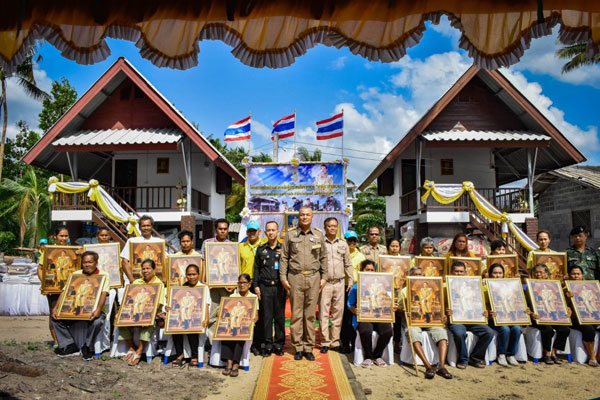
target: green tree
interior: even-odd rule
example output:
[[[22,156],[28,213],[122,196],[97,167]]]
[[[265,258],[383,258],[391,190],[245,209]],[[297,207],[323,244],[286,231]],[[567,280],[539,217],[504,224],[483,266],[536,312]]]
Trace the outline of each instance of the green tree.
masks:
[[[586,43],[576,43],[578,44],[569,45],[559,49],[556,53],[557,56],[562,59],[568,59],[569,61],[564,64],[562,68],[562,74],[567,73],[573,70],[586,65],[591,65],[600,63],[600,53],[590,58],[586,53]]]
[[[33,71],[35,54],[35,48],[32,48],[22,63],[17,66],[14,76],[18,83],[23,89],[27,95],[37,100],[42,100],[48,98],[48,94],[37,87]],[[4,156],[8,116],[7,97],[7,79],[10,77],[4,69],[0,68],[0,84],[1,88],[0,103],[1,112],[3,117],[1,138],[0,139],[0,183],[2,180],[2,172]],[[41,59],[38,55],[37,59],[38,63]]]
[[[33,146],[40,139],[40,135],[36,132],[29,129],[29,127],[25,121],[18,121],[16,125],[19,129],[19,131],[14,139],[6,138],[5,153],[3,171],[4,177],[14,180],[18,180],[22,176],[26,166],[25,162],[20,161]],[[48,171],[36,168],[37,177],[44,177],[49,178],[51,174]]]
[[[372,226],[377,226],[381,228],[382,238],[385,242],[385,234],[384,229],[386,220],[385,219],[385,210],[386,202],[384,197],[377,195],[377,187],[376,183],[372,183],[363,191],[358,193],[357,200],[353,206],[353,219],[356,223],[356,230],[358,235],[365,238],[369,227]]]
[[[77,93],[66,78],[62,77],[60,82],[58,81],[53,81],[50,95],[51,96],[44,100],[42,110],[39,115],[39,127],[44,133],[48,131],[61,116],[74,104],[77,99]]]
[[[322,151],[319,149],[315,150],[312,155],[310,153],[306,147],[300,146],[302,147],[298,147],[296,152],[296,156],[299,161],[316,162],[321,161],[322,155]]]
[[[0,204],[5,204],[6,206],[0,216],[2,219],[7,218],[12,219],[17,222],[19,235],[18,240],[21,247],[25,244],[30,247],[34,247],[40,238],[45,237],[50,227],[50,220],[51,204],[49,194],[47,188],[47,181],[38,177],[34,168],[30,166],[27,166],[21,178],[17,180],[5,179],[3,183],[0,187]]]

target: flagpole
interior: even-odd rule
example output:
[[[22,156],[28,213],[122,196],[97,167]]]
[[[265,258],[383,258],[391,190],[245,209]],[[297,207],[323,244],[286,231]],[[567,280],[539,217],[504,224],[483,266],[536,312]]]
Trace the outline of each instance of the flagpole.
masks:
[[[343,108],[342,110],[342,134],[341,139],[342,137],[341,144],[341,152],[342,162],[344,158],[344,140],[343,123]]]
[[[297,157],[296,156],[296,128],[297,124],[296,109],[294,111],[294,147],[293,158]]]
[[[273,162],[278,162],[278,144],[279,136],[277,131],[273,132]]]
[[[247,149],[248,157],[250,157],[250,153],[251,131],[252,131],[250,128],[250,139],[248,139],[248,147]],[[251,111],[249,111],[249,112],[250,122],[251,120]]]

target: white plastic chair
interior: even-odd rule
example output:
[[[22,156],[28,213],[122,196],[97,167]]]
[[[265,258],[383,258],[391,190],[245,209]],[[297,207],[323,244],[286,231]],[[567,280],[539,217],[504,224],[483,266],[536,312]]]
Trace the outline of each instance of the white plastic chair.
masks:
[[[538,363],[542,357],[543,353],[540,330],[532,326],[526,327],[525,338],[527,350],[528,355],[532,358],[534,363]],[[570,364],[572,361],[569,339],[568,339],[565,347],[566,351],[557,351],[557,354],[566,354]],[[552,340],[553,344],[556,337],[556,333]]]
[[[364,360],[364,358],[360,336],[357,331],[354,350],[354,360],[353,362],[355,366],[359,366]],[[391,338],[382,355],[382,359],[389,365],[394,365],[394,350],[393,341]],[[375,348],[379,336],[377,332],[373,331],[372,336],[372,348]]]
[[[209,362],[210,365],[216,367],[225,367],[226,363],[221,360],[221,340],[213,340]],[[252,343],[252,339],[245,342],[243,349],[241,359],[239,364],[245,371],[249,371],[250,357],[250,350]]]
[[[199,334],[198,355],[198,367],[201,368],[204,366],[204,350],[205,342],[207,338],[207,334]],[[165,348],[163,363],[166,365],[171,354],[174,349],[174,344],[173,339],[171,334],[166,334],[167,341],[166,350]],[[191,358],[191,353],[190,346],[187,337],[188,336],[184,336],[184,358]]]
[[[424,353],[431,365],[435,365],[440,362],[439,355],[439,350],[436,343],[433,341],[429,332],[423,330],[422,334],[423,338],[421,343]],[[400,358],[401,363],[414,365],[414,361],[412,356],[411,345],[409,341],[407,329],[403,327],[402,342],[402,348]],[[417,361],[417,365],[422,366],[424,364],[420,357],[415,354]]]
[[[497,344],[498,332],[494,330],[493,334],[494,336],[492,341],[489,346],[487,350],[486,359],[490,366],[497,358]],[[527,362],[527,350],[525,341],[523,333],[520,337],[519,343],[515,357],[517,361],[525,363]]]
[[[453,367],[456,367],[456,362],[458,358],[458,354],[457,349],[452,332],[448,330],[448,345],[447,364]],[[468,351],[469,356],[474,348],[479,338],[471,332],[467,330],[466,344]],[[486,352],[484,360],[486,364],[490,364],[489,358],[491,342]]]
[[[571,329],[569,337],[569,341],[571,354],[574,361],[580,364],[585,364],[588,360],[588,356],[583,345],[582,334],[579,330]],[[600,338],[600,333],[597,332],[595,336],[595,341],[594,352],[597,352]]]
[[[152,358],[157,355],[157,345],[158,341],[162,339],[164,333],[163,329],[156,329],[152,335],[150,340],[147,344],[144,350],[148,363],[150,363]],[[125,340],[118,340],[119,330],[118,326],[115,330],[114,340],[111,348],[110,357],[114,358],[117,357],[121,357],[126,355],[129,348]],[[133,331],[133,337],[135,343],[139,340],[139,330],[134,328]]]

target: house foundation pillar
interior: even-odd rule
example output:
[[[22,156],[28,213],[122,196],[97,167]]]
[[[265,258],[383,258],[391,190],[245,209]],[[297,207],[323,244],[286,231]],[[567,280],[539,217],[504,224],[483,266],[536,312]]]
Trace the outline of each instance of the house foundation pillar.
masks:
[[[526,218],[525,221],[525,232],[528,237],[535,241],[538,230],[539,230],[538,219],[538,218],[533,217],[535,218]]]
[[[194,216],[185,215],[181,217],[181,224],[180,229],[181,231],[186,230],[190,231],[194,233],[195,233],[196,227],[196,221]],[[195,249],[196,238],[194,234],[193,246]]]

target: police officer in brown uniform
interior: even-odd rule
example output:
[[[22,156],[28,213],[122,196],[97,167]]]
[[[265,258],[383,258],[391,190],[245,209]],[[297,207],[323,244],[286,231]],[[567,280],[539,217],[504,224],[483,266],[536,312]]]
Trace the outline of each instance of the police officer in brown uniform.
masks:
[[[370,260],[378,264],[380,255],[387,255],[387,248],[383,245],[379,244],[380,236],[380,230],[377,226],[373,226],[368,229],[368,237],[369,243],[359,248],[362,254],[363,253],[366,259]]]
[[[290,327],[292,344],[296,351],[294,359],[301,360],[303,356],[310,361],[314,361],[313,349],[315,345],[315,321],[316,307],[320,290],[325,286],[328,269],[326,248],[323,234],[321,230],[311,226],[313,215],[312,209],[308,207],[302,207],[299,212],[299,226],[288,231],[285,236],[281,252],[280,279],[284,287],[289,293],[292,311]]]

